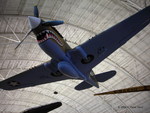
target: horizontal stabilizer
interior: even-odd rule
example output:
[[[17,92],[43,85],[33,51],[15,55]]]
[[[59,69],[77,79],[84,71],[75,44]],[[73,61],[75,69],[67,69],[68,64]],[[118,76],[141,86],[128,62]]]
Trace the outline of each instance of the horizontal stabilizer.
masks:
[[[104,82],[111,78],[115,75],[116,75],[116,71],[112,70],[114,71],[110,71],[102,73],[95,75],[96,80],[99,82]]]
[[[84,81],[82,82],[75,87],[76,90],[82,90],[87,89],[93,87],[93,86],[88,83]]]
[[[104,82],[113,77],[116,73],[116,71],[107,71],[109,72],[105,72],[100,74],[95,75],[96,80],[99,82]],[[93,86],[84,81],[82,82],[75,87],[76,90],[82,90],[87,89],[93,87]]]

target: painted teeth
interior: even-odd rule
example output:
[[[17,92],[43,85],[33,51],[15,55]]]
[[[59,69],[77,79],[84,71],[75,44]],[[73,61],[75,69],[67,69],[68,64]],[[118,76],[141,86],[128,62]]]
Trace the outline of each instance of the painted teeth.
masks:
[[[49,36],[47,32],[46,35],[47,39]]]
[[[55,32],[54,34],[53,32],[48,30],[45,30],[43,31],[38,34],[37,35],[37,36],[42,37],[44,38],[38,41],[40,43],[48,39],[48,38],[52,38],[53,39],[61,46],[63,46],[62,42],[55,36]]]
[[[46,33],[50,33],[50,31],[48,30],[46,30]]]
[[[46,31],[43,31],[36,35],[38,36],[42,36],[42,34],[51,33],[49,30],[44,30]]]

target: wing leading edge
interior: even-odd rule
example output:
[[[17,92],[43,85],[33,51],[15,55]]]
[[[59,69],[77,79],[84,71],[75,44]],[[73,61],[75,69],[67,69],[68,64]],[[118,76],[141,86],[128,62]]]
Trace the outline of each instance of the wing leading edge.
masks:
[[[4,89],[5,90],[13,90],[23,88],[29,87],[37,85],[49,83],[63,80],[69,79],[68,77],[63,75],[61,76],[54,76],[52,75],[50,70],[46,67],[45,63],[43,64],[42,64],[38,66],[23,72],[12,77],[0,82],[0,88]]]
[[[121,22],[105,31],[97,35],[91,39],[79,46],[89,55],[93,55],[94,57],[94,61],[93,59],[90,63],[84,64],[81,61],[82,57],[79,54],[76,49],[73,50],[69,52],[69,54],[72,59],[72,61],[81,72],[85,73],[90,72],[93,67],[94,67],[103,60],[125,43],[136,34],[140,31],[147,25],[150,23],[150,6],[142,10],[130,17]]]

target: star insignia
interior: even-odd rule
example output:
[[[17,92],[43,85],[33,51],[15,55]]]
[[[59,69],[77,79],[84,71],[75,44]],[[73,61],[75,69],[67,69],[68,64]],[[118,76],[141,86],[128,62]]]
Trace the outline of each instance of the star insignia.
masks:
[[[16,81],[15,81],[8,82],[9,85],[13,87],[19,86],[20,84],[20,83]]]

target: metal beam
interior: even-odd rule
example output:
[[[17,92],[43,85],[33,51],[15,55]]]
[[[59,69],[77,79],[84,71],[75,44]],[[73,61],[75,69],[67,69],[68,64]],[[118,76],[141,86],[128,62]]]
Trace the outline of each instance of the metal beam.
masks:
[[[18,42],[19,44],[20,41],[15,40],[4,36],[0,36],[0,38],[3,38],[14,42]]]
[[[137,11],[144,9],[138,5],[137,4],[130,0],[121,0],[121,3],[126,6],[131,8]]]
[[[9,24],[6,18],[4,16],[3,18],[4,20],[12,32],[17,39],[19,43],[20,41],[20,40],[13,29],[12,28]]]
[[[93,31],[86,28],[82,27],[81,26],[70,23],[65,22],[66,25],[69,25],[75,27],[79,29],[81,29],[88,32],[92,34],[95,34],[96,36],[97,33]],[[5,16],[18,17],[18,18],[21,17],[27,18],[27,16],[33,16],[31,15],[25,15],[11,14],[0,14],[0,16],[3,16],[1,17]],[[45,17],[41,17],[41,19],[51,20],[55,20],[54,19]]]
[[[5,79],[0,73],[0,79],[3,80]]]
[[[13,36],[11,35],[15,35],[11,32],[7,32],[9,33],[6,32],[4,33],[0,33],[0,38],[3,38],[9,40],[13,42],[19,43],[20,41],[10,38]],[[19,32],[15,33],[15,34],[21,37],[23,37],[25,34],[26,33]],[[35,36],[29,35],[32,39],[36,39]],[[4,44],[6,43],[0,42],[0,44]],[[30,41],[29,43],[31,43]],[[8,44],[7,42],[6,44]],[[26,43],[26,42],[25,41],[25,43]]]

